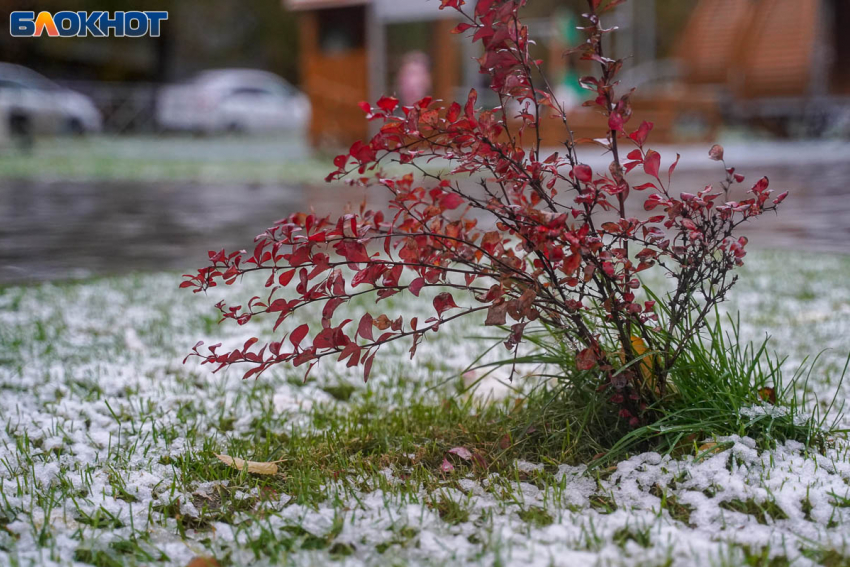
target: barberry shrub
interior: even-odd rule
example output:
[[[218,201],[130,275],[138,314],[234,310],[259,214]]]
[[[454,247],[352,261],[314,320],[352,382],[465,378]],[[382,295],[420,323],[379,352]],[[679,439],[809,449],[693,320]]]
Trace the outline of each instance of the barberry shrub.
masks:
[[[653,123],[632,121],[631,92],[618,93],[616,77],[624,61],[607,57],[603,48],[608,33],[600,17],[624,0],[588,0],[584,43],[572,50],[600,72],[579,82],[591,94],[585,103],[607,118],[607,128],[593,142],[612,158],[607,171],[596,171],[581,161],[567,113],[547,85],[540,63],[528,53],[532,43],[519,15],[526,0],[480,0],[469,10],[462,0],[442,0],[441,9],[455,9],[463,20],[453,32],[468,35],[484,49],[478,62],[500,104],[494,108],[479,108],[475,89],[464,102],[445,105],[429,97],[402,108],[393,96],[360,105],[378,133],[334,159],[335,170],[326,179],[384,186],[390,198],[388,210],[363,210],[335,218],[305,213],[293,213],[256,237],[253,252],[209,252],[209,265],[186,277],[181,285],[198,293],[258,271],[266,278],[267,296],[250,298],[245,307],[217,304],[223,318],[243,324],[258,316],[271,316],[281,339],[259,346],[256,337],[228,353],[199,342],[190,354],[219,369],[242,366],[248,379],[282,363],[311,368],[325,357],[335,357],[349,367],[362,366],[365,380],[381,347],[393,341],[410,340],[412,358],[420,341],[462,317],[482,317],[484,324],[504,330],[504,346],[515,355],[531,322],[544,327],[573,354],[576,370],[594,375],[600,392],[632,427],[642,423],[647,406],[662,404],[674,389],[667,378],[685,348],[736,281],[731,271],[742,264],[748,239],[735,234],[741,223],[776,209],[786,194],[772,197],[767,178],[760,179],[744,194],[743,177],[725,165],[722,147],[713,146],[708,157],[722,163],[726,176],[717,188],[709,184],[692,192],[673,191],[671,182],[679,156],[662,171],[662,156],[647,146]],[[335,318],[335,310],[359,295],[370,295],[378,302],[396,294],[418,295],[433,287],[433,316],[421,321],[403,314],[361,313],[358,320]],[[655,296],[642,293],[642,272],[661,269],[673,281],[669,292]],[[543,119],[563,130],[563,149],[544,156],[540,134]],[[284,333],[286,321],[315,302],[322,305],[321,322],[304,323]],[[627,200],[640,199],[646,214],[638,218],[627,214]],[[409,173],[389,177],[382,166],[390,161],[402,165]]]

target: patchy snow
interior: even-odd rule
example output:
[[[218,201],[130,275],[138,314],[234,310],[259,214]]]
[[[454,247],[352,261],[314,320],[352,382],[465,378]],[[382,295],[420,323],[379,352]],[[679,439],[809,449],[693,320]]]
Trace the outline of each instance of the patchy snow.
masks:
[[[795,565],[815,564],[830,552],[850,557],[850,457],[842,442],[820,454],[791,442],[761,453],[749,438],[713,439],[725,449],[700,459],[644,453],[618,463],[615,470],[591,472],[580,466],[516,462],[517,476],[449,479],[438,493],[390,491],[406,481],[402,470],[384,469],[355,492],[333,484],[327,487],[336,496],[315,508],[297,503],[295,493],[260,499],[255,491],[235,492],[235,499],[263,509],[263,521],[249,521],[246,512],[235,512],[232,520],[180,534],[175,519],[162,510],[179,502],[179,514],[191,518],[229,484],[213,478],[190,487],[179,484],[179,458],[198,458],[204,439],[213,438],[224,448],[227,438],[249,435],[255,418],[268,411],[287,416],[287,433],[311,425],[310,411],[337,401],[321,388],[344,381],[363,389],[361,375],[326,365],[305,384],[299,371],[270,372],[257,381],[242,382],[235,373],[212,375],[208,368],[180,362],[199,337],[222,339],[225,347],[237,345],[263,328],[214,325],[211,305],[234,290],[220,290],[206,298],[178,291],[174,275],[131,276],[72,285],[0,289],[0,566],[86,564],[98,550],[113,553],[119,543],[133,541],[152,558],[144,564],[186,565],[195,555],[228,556],[232,565],[276,563],[273,557],[256,557],[253,550],[264,537],[333,537],[334,546],[318,549],[297,545],[285,560],[296,565],[326,565],[335,546],[344,545],[348,554],[333,554],[344,565],[469,563],[535,566],[564,565],[736,565],[745,562],[744,552],[786,558]],[[788,355],[790,369],[828,347],[807,385],[810,410],[825,409],[839,385],[837,379],[850,347],[850,262],[847,258],[755,255],[728,308],[740,309],[743,338],[758,339],[767,331],[774,335],[773,347]],[[462,372],[487,345],[457,338],[481,333],[472,323],[423,343],[416,361],[406,360],[406,345],[393,346],[400,356],[377,360],[370,389],[388,403],[413,380],[435,384],[435,398],[457,384],[437,386],[446,376]],[[469,515],[452,524],[428,504],[437,497],[458,503]],[[505,396],[502,381],[492,381],[480,396]],[[400,302],[387,301],[385,310],[400,309]],[[839,403],[850,386],[841,384]],[[538,482],[549,474],[557,483]],[[746,412],[773,411],[756,406]],[[49,498],[64,493],[63,502]]]

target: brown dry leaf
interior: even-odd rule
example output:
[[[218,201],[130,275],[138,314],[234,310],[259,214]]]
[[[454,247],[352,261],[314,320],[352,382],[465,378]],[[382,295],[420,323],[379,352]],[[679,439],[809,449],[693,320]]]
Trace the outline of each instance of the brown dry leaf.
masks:
[[[273,475],[278,473],[278,467],[276,463],[281,461],[269,462],[262,462],[248,461],[222,454],[214,454],[220,461],[240,471],[245,470],[250,473],[265,475]]]
[[[768,402],[772,405],[776,405],[776,393],[774,388],[769,387],[765,387],[758,390],[758,394],[761,400]]]
[[[708,442],[698,447],[697,454],[703,454],[707,452],[714,454],[721,452],[729,447],[724,444],[719,444],[715,442]]]
[[[210,557],[202,557],[198,556],[193,558],[187,565],[186,567],[219,567],[220,564],[214,558]]]

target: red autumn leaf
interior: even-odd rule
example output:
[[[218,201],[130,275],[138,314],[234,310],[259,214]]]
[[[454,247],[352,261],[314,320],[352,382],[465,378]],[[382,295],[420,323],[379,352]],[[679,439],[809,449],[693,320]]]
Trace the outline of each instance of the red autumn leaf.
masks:
[[[359,263],[369,262],[369,258],[364,245],[359,242],[348,240],[344,242],[340,253],[350,262]]]
[[[579,352],[576,357],[576,362],[578,370],[591,370],[597,365],[597,358],[592,349],[586,348]]]
[[[609,116],[608,123],[609,129],[613,131],[622,132],[624,124],[624,119],[622,115],[618,112],[614,112]]]
[[[449,309],[458,308],[458,306],[456,305],[452,296],[449,292],[443,292],[436,296],[433,301],[433,305],[437,312],[439,317],[440,316]]]
[[[591,167],[583,164],[578,164],[573,170],[574,175],[579,181],[584,182],[590,182],[593,177],[593,172]]]
[[[659,173],[660,165],[660,161],[661,157],[659,153],[653,150],[649,150],[646,155],[644,162],[644,170],[646,174],[657,178]]]
[[[290,342],[294,345],[292,346],[298,347],[309,331],[309,324],[302,324],[293,331],[290,336]]]
[[[752,192],[757,194],[762,192],[767,189],[769,185],[769,179],[765,176],[760,179],[752,188]]]
[[[475,122],[474,107],[477,100],[477,92],[475,89],[471,89],[469,93],[467,101],[464,109],[466,118],[473,123]]]
[[[408,289],[414,296],[418,297],[421,290],[425,283],[424,278],[418,277],[412,281],[409,285]]]
[[[374,359],[376,352],[371,354],[371,355],[364,359],[364,382],[367,382],[371,371]]]
[[[461,106],[457,102],[453,102],[448,111],[446,116],[446,120],[450,123],[454,123],[458,118],[462,110]]]
[[[650,131],[652,130],[653,126],[652,122],[643,121],[638,129],[628,136],[640,147],[642,147],[646,140]]]
[[[492,305],[488,308],[487,315],[485,322],[485,326],[494,326],[503,325],[506,323],[507,303],[503,303],[496,305]]]
[[[440,198],[440,207],[447,210],[451,210],[455,209],[463,203],[464,199],[459,195],[455,193],[448,193]]]
[[[444,456],[444,458],[440,467],[440,470],[445,473],[451,472],[454,471],[454,467]]]
[[[678,164],[680,159],[680,156],[677,152],[677,156],[676,159],[673,164],[669,167],[668,172],[668,182],[669,182],[672,176],[672,175]]]
[[[398,99],[393,97],[383,96],[377,102],[377,106],[387,113],[392,113],[395,109],[399,103]]]
[[[358,334],[362,337],[370,341],[374,340],[372,330],[373,326],[372,324],[373,320],[371,314],[365,313],[362,317],[359,323],[358,328]]]

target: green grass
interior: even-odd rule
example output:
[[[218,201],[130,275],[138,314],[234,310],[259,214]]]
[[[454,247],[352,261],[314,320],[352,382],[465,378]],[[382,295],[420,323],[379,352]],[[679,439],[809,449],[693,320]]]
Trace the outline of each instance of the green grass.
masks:
[[[138,137],[120,137],[104,135],[95,135],[82,138],[52,138],[38,139],[32,150],[25,152],[13,147],[0,148],[0,179],[61,179],[67,181],[162,181],[199,180],[254,183],[259,182],[313,183],[322,181],[329,171],[329,156],[304,156],[303,142],[287,135],[275,137],[221,137],[201,138],[188,136]]]

